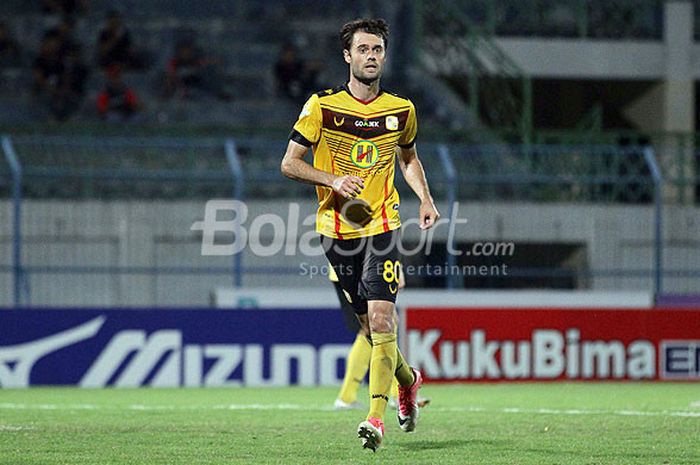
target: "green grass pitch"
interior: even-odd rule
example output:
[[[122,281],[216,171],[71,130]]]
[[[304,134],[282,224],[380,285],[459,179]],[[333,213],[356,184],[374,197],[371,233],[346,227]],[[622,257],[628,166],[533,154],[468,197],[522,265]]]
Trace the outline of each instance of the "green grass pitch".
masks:
[[[433,400],[423,411],[415,433],[401,433],[393,413],[387,414],[385,442],[376,453],[362,449],[355,430],[365,411],[335,412],[331,408],[336,388],[123,389],[92,390],[43,388],[24,390],[0,390],[0,465],[145,464],[149,465],[242,464],[447,464],[554,464],[569,465],[700,464],[700,385],[693,383],[558,383],[548,384],[506,384],[426,385],[421,392]]]

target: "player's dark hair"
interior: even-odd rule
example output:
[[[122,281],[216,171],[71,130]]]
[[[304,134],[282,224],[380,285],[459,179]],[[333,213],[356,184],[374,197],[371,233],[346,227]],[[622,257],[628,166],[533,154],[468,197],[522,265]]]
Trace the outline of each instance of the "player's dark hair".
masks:
[[[376,35],[383,39],[385,49],[388,45],[389,25],[384,19],[378,18],[380,19],[357,19],[349,22],[343,25],[340,31],[340,38],[343,50],[350,50],[353,38],[355,32],[360,31]]]

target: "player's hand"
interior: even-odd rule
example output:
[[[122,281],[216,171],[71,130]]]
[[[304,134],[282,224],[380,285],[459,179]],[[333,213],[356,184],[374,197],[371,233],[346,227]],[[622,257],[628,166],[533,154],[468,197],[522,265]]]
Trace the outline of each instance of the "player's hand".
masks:
[[[349,199],[354,198],[361,193],[364,188],[364,181],[360,178],[356,176],[347,175],[345,176],[337,177],[332,184],[332,189],[338,194],[345,198]]]
[[[421,202],[419,212],[420,223],[419,225],[422,230],[428,229],[434,226],[440,217],[440,215],[432,199],[429,198]]]

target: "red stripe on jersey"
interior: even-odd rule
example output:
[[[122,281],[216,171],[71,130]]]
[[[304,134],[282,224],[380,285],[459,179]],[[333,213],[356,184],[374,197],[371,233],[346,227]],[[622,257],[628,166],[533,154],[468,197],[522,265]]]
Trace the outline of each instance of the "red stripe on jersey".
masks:
[[[339,212],[335,209],[335,232],[338,237],[338,239],[343,240],[343,237],[341,233],[340,234],[340,229],[341,225]]]
[[[389,231],[387,211],[386,210],[386,201],[388,198],[388,176],[385,181],[384,188],[384,199],[382,205],[382,212],[383,226],[384,232],[388,232]]]
[[[336,192],[332,190],[331,195],[333,195],[334,203],[334,212],[335,228],[335,232],[339,240],[343,240],[342,234],[340,232],[341,225],[339,212],[338,211],[339,208],[337,194]],[[331,170],[334,175],[335,173],[335,168],[334,157],[332,154],[330,158],[331,162]]]

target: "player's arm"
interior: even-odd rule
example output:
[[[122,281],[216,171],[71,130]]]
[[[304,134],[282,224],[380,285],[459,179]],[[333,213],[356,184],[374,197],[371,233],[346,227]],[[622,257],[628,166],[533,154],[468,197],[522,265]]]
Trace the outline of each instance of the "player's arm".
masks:
[[[364,187],[363,179],[355,176],[337,176],[314,167],[303,159],[308,151],[308,147],[290,139],[285,155],[281,163],[281,171],[284,176],[294,180],[306,183],[328,187],[332,188],[338,194],[346,198],[353,198],[361,192]]]
[[[418,156],[415,144],[408,147],[399,147],[399,161],[400,167],[408,184],[418,197],[420,201],[420,206],[419,213],[421,229],[427,229],[431,227],[436,223],[440,216],[430,192],[424,169]]]

